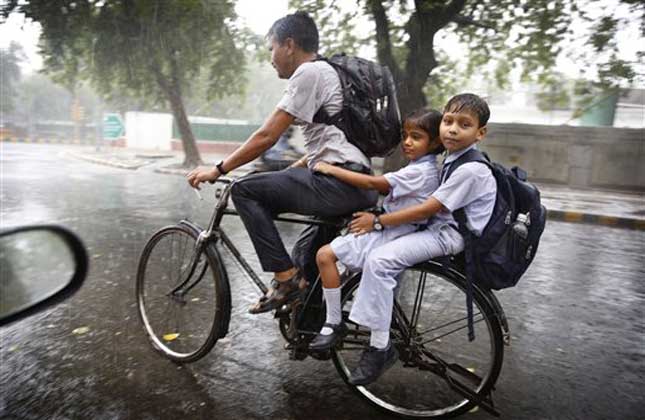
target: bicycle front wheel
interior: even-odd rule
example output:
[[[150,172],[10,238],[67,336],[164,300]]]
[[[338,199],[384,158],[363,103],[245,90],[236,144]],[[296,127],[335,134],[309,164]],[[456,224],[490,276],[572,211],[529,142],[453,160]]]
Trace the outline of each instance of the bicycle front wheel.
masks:
[[[200,254],[193,274],[187,279],[194,254],[198,232],[182,225],[165,227],[154,234],[145,246],[139,261],[136,284],[136,294],[139,314],[145,330],[155,349],[170,359],[179,362],[192,362],[202,357],[209,352],[224,331],[220,331],[227,322],[223,317],[230,316],[230,301],[226,299],[227,285],[226,276],[218,254],[207,246]]]
[[[466,296],[463,277],[454,272],[435,270],[426,266],[410,268],[402,274],[392,323],[391,340],[399,352],[399,360],[375,382],[366,386],[350,386],[362,397],[378,408],[402,417],[431,419],[453,417],[472,409],[476,405],[472,397],[487,399],[500,371],[503,358],[503,344],[500,324],[491,307],[481,291],[476,290],[474,297],[474,315],[476,340],[469,342],[467,335]],[[343,299],[343,316],[351,332],[333,352],[333,360],[342,378],[347,382],[351,371],[357,366],[361,351],[369,345],[369,330],[354,323],[348,319],[359,283],[349,284]]]

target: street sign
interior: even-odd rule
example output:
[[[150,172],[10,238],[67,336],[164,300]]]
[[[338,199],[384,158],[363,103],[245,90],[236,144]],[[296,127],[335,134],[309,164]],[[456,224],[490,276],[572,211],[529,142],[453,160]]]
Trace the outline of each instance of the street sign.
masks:
[[[120,115],[116,113],[109,113],[103,115],[103,139],[116,139],[124,135],[124,125]]]

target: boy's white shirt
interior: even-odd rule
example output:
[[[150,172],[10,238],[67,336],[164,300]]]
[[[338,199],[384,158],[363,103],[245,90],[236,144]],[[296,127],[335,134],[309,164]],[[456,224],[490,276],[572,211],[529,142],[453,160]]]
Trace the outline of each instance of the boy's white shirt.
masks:
[[[494,208],[497,190],[496,181],[491,171],[485,164],[477,162],[470,162],[460,166],[451,175],[432,195],[437,200],[447,209],[451,212],[464,207],[467,221],[467,227],[478,236],[482,233],[492,214]],[[444,166],[449,164],[471,149],[476,148],[476,143],[468,148],[453,154],[449,154],[444,161]]]

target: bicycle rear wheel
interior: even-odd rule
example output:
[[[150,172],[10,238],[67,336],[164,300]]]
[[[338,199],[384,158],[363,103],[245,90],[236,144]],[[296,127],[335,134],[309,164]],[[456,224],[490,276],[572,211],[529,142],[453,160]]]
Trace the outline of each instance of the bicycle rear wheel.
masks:
[[[198,231],[183,225],[165,227],[154,234],[145,246],[139,261],[136,284],[136,294],[139,314],[145,330],[155,349],[170,359],[179,362],[191,362],[199,359],[209,352],[219,338],[224,335],[230,312],[230,302],[227,278],[217,251],[212,247],[207,246],[201,253],[196,267],[190,279],[186,280],[195,249]]]
[[[465,389],[480,398],[487,398],[499,374],[503,358],[503,345],[500,324],[484,295],[477,289],[474,298],[474,314],[476,339],[469,343],[467,334],[466,299],[464,278],[454,272],[434,269],[430,266],[410,268],[403,273],[397,300],[400,311],[395,308],[390,339],[400,353],[399,360],[374,383],[364,386],[349,386],[371,404],[382,410],[404,417],[429,419],[453,417],[468,411],[477,404],[462,391]],[[369,330],[347,320],[360,282],[354,281],[348,287],[343,299],[343,316],[351,332],[333,352],[334,363],[342,378],[347,381],[351,371],[357,365],[361,351],[369,344]],[[411,341],[406,341],[405,336],[411,337]]]

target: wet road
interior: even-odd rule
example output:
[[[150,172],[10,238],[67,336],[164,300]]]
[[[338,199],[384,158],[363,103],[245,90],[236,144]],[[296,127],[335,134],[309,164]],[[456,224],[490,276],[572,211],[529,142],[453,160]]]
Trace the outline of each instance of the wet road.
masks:
[[[147,238],[160,227],[186,217],[204,226],[209,218],[211,200],[200,203],[181,177],[153,173],[147,168],[131,171],[91,164],[65,156],[63,146],[3,144],[1,177],[2,227],[41,222],[59,222],[78,232],[90,250],[91,268],[86,284],[72,299],[48,311],[3,328],[0,332],[0,418],[23,419],[208,419],[371,419],[390,418],[371,408],[347,389],[329,361],[289,361],[274,320],[269,315],[251,316],[246,313],[247,306],[257,298],[256,290],[234,264],[228,265],[233,292],[233,312],[230,333],[202,361],[180,367],[158,356],[150,347],[139,324],[134,300],[134,278],[138,256]],[[645,233],[606,227],[552,222],[547,226],[538,256],[518,287],[498,294],[510,322],[513,342],[506,350],[504,364],[494,397],[503,419],[642,419],[645,378]],[[229,233],[248,255],[252,250],[239,221],[231,217],[225,221]],[[300,229],[283,225],[288,245]],[[459,417],[463,419],[493,418],[480,411]]]

